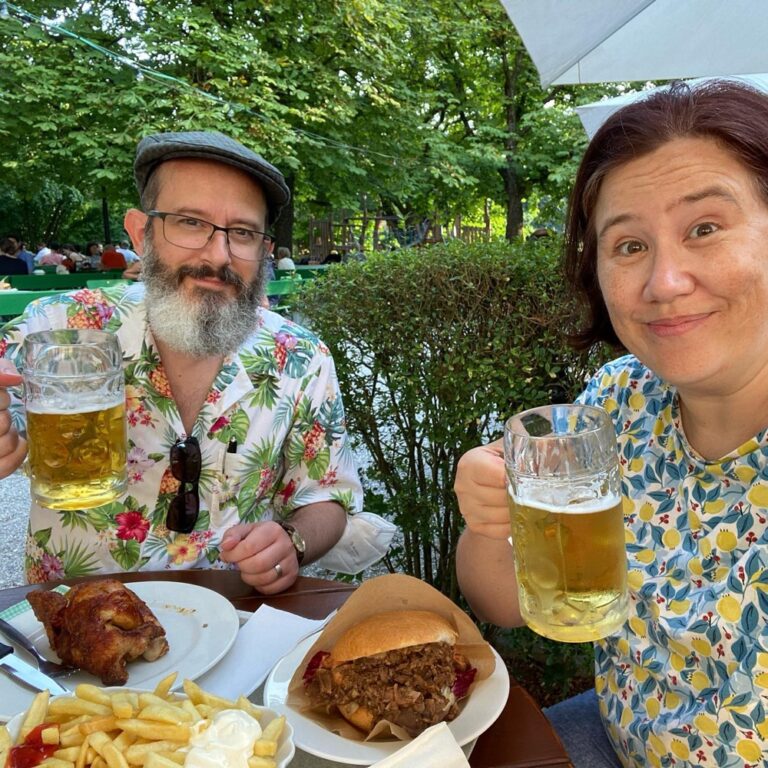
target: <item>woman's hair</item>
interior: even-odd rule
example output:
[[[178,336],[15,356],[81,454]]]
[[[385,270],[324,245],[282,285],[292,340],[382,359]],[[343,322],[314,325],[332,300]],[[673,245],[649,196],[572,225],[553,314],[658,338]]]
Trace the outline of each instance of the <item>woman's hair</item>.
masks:
[[[670,141],[681,138],[711,138],[741,162],[754,178],[760,192],[768,204],[768,95],[742,82],[727,80],[708,80],[695,86],[679,82],[630,104],[610,116],[593,137],[581,162],[569,202],[565,233],[565,273],[567,282],[574,287],[585,311],[581,328],[570,336],[571,343],[578,349],[587,349],[595,343],[603,341],[618,347],[622,346],[612,327],[597,279],[597,241],[594,218],[596,203],[602,182],[610,171],[656,150]]]

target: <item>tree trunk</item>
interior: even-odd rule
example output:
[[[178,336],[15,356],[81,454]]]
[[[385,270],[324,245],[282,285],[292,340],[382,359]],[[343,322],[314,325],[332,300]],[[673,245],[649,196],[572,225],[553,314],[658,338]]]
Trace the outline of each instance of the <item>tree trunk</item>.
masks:
[[[517,177],[513,169],[508,166],[500,170],[504,185],[507,212],[505,238],[509,241],[514,240],[520,233],[523,221],[523,212],[522,203],[517,182]]]
[[[111,228],[110,223],[109,210],[108,201],[105,188],[102,188],[102,216],[104,236],[104,244],[112,242]]]
[[[523,211],[515,164],[515,155],[517,144],[517,81],[520,71],[522,54],[521,50],[516,50],[514,65],[510,65],[508,53],[502,41],[501,48],[501,55],[504,80],[504,106],[507,138],[505,140],[505,165],[500,171],[504,185],[507,213],[505,238],[510,241],[517,237],[522,229],[523,219]]]
[[[293,242],[294,204],[294,194],[296,178],[294,173],[290,173],[285,175],[286,182],[291,192],[291,199],[283,208],[279,217],[272,227],[275,238],[275,244],[274,253],[277,253],[277,247],[287,247],[293,252],[292,246]]]

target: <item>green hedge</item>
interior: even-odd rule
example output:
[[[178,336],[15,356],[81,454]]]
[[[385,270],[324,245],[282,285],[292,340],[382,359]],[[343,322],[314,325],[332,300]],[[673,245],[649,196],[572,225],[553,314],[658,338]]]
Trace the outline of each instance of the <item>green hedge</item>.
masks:
[[[296,310],[333,350],[344,398],[349,429],[357,446],[364,446],[372,461],[364,470],[366,509],[383,514],[401,526],[405,540],[388,558],[389,568],[421,577],[454,599],[458,597],[454,565],[455,548],[462,525],[453,488],[457,462],[465,450],[499,436],[505,419],[514,412],[555,399],[570,400],[581,389],[590,362],[568,349],[563,337],[571,305],[558,266],[561,242],[556,237],[542,241],[510,244],[505,242],[468,245],[459,242],[371,255],[367,260],[331,267],[323,280],[312,281],[296,300]]]

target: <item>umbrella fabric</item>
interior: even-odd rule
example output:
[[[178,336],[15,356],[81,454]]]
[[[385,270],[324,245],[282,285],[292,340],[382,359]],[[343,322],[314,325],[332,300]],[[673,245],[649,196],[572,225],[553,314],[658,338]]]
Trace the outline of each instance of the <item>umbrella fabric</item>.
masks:
[[[646,97],[655,91],[669,87],[665,85],[649,90],[634,92],[617,97],[602,100],[577,107],[576,110],[590,139],[611,114],[632,102]],[[763,74],[755,74],[726,78],[745,82],[761,90],[768,92],[768,73]],[[685,81],[691,84],[699,83],[712,78],[699,78],[693,80]]]
[[[768,70],[768,7],[763,1],[749,0],[501,0],[538,70],[542,85],[597,82],[634,81],[746,74]]]

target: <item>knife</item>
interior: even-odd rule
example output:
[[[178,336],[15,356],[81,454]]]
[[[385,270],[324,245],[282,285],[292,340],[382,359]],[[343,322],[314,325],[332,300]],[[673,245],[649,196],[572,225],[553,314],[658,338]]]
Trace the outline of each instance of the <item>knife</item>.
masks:
[[[15,656],[13,648],[0,642],[0,669],[13,679],[27,687],[37,691],[49,690],[53,694],[66,694],[70,692],[56,681]]]

